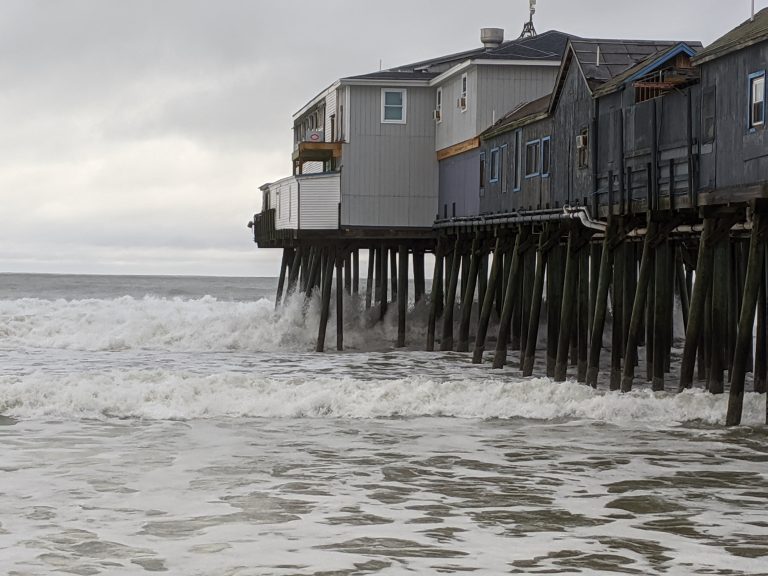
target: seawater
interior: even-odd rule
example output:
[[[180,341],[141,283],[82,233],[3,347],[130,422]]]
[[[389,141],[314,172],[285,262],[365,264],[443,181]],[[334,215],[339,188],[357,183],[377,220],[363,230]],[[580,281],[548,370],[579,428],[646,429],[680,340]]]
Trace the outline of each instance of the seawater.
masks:
[[[351,301],[345,313],[345,353],[314,354],[318,301],[291,300],[280,314],[273,310],[274,279],[182,278],[0,275],[0,574],[140,574],[157,571],[183,575],[548,574],[768,574],[768,432],[764,425],[765,397],[747,394],[744,427],[722,429],[727,399],[695,390],[680,395],[639,390],[625,395],[539,378],[523,379],[513,367],[500,372],[469,364],[466,354],[421,352],[425,309],[413,308],[408,350],[394,352],[395,317],[377,325]],[[327,332],[333,345],[333,319]]]

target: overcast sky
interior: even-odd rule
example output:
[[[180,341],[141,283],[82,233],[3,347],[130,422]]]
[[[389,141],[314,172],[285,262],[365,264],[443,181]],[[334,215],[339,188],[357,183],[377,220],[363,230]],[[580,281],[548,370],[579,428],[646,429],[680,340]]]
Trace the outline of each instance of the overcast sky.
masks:
[[[527,16],[528,0],[371,2],[366,0],[283,1],[257,0],[1,0],[0,13],[0,272],[51,272],[140,274],[275,275],[280,262],[277,251],[257,250],[245,224],[260,207],[259,185],[291,174],[291,114],[337,78],[384,68],[478,46],[480,27],[505,27],[508,37],[517,37]],[[586,37],[604,37],[699,40],[707,44],[748,17],[751,0],[539,0],[535,24],[539,32],[555,29]],[[757,0],[757,9],[768,6],[768,0]]]

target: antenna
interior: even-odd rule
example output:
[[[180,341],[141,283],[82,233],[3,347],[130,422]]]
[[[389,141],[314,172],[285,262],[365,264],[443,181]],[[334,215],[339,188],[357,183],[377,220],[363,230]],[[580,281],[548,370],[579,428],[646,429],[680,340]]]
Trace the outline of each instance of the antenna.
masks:
[[[529,0],[529,4],[530,14],[529,21],[524,24],[523,30],[519,38],[520,39],[529,37],[533,37],[538,36],[534,26],[533,21],[533,17],[536,11],[536,4],[537,0]]]

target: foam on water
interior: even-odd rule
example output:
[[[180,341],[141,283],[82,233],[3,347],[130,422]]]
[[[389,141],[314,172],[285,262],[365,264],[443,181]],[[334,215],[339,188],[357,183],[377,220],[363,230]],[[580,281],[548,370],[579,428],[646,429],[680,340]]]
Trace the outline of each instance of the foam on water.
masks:
[[[642,390],[627,394],[599,392],[573,382],[557,384],[547,379],[466,379],[441,381],[418,376],[385,380],[322,376],[282,379],[235,372],[206,375],[163,371],[159,369],[59,375],[38,372],[24,376],[0,376],[0,413],[17,418],[138,418],[154,420],[236,417],[283,418],[363,418],[441,416],[478,419],[517,418],[548,420],[571,418],[623,423],[638,421],[666,424],[695,421],[715,425],[723,422],[728,397],[692,391],[681,394],[660,394]],[[756,394],[747,394],[744,423],[760,425],[764,416],[764,399]]]

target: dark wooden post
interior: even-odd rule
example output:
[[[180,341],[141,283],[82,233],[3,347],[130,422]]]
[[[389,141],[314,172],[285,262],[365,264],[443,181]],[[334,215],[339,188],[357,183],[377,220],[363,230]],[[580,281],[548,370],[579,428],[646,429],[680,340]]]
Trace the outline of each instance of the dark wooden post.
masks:
[[[398,286],[398,281],[397,254],[397,250],[393,247],[390,251],[391,280],[391,285],[392,301],[394,302],[397,300],[398,296],[397,290]]]
[[[468,254],[462,254],[461,270],[460,277],[460,288],[459,292],[460,306],[464,306],[464,298],[469,280],[470,266],[471,254],[467,253]]]
[[[740,315],[738,336],[735,348],[732,375],[730,383],[730,391],[726,422],[726,426],[736,426],[741,423],[744,393],[744,384],[748,351],[751,346],[753,323],[761,279],[763,273],[766,227],[764,216],[757,211],[754,215],[750,246],[749,258],[744,288],[744,295]]]
[[[728,344],[727,312],[728,308],[728,285],[731,279],[728,257],[729,245],[727,238],[719,240],[714,247],[714,266],[712,292],[712,329],[710,334],[711,350],[708,384],[709,391],[714,394],[722,394],[724,390],[724,373],[727,366]]]
[[[478,364],[482,363],[485,346],[486,335],[496,295],[497,278],[498,278],[502,260],[502,242],[501,237],[497,237],[491,269],[486,291],[484,295],[473,354],[473,363]]]
[[[700,246],[696,269],[696,281],[694,285],[691,300],[689,316],[689,321],[681,364],[679,390],[683,390],[692,387],[696,353],[704,321],[705,306],[712,279],[713,268],[712,247],[712,237],[714,232],[715,222],[711,217],[704,220],[704,226],[700,241]]]
[[[619,390],[621,386],[623,346],[623,309],[624,281],[626,258],[625,254],[626,242],[624,242],[614,250],[613,283],[613,299],[611,363],[610,390]]]
[[[398,332],[397,347],[401,348],[405,347],[406,335],[406,318],[408,307],[408,278],[409,274],[408,263],[408,247],[404,244],[400,244],[399,249],[398,300]]]
[[[546,375],[554,378],[560,329],[562,297],[563,293],[562,254],[562,248],[559,243],[560,228],[556,232],[558,236],[558,242],[548,254],[547,263],[547,341],[546,364]]]
[[[360,268],[359,249],[355,248],[352,253],[353,261],[353,284],[352,286],[353,294],[358,295],[360,290]]]
[[[425,266],[424,251],[420,249],[415,249],[412,256],[414,275],[414,291],[415,289],[414,299],[415,303],[419,303],[423,299],[425,292]]]
[[[344,348],[343,339],[343,330],[344,326],[343,322],[344,300],[344,296],[346,280],[349,279],[349,268],[350,260],[348,254],[346,258],[341,254],[337,254],[336,259],[336,316],[337,350],[342,352]],[[346,276],[343,280],[343,278],[346,267]]]
[[[632,317],[629,322],[629,331],[627,335],[627,347],[624,353],[624,370],[621,381],[621,392],[628,392],[632,390],[632,386],[635,376],[635,364],[634,351],[637,347],[637,343],[642,329],[643,315],[645,313],[648,294],[653,287],[650,282],[653,262],[653,244],[656,233],[656,224],[649,220],[643,247],[643,254],[640,260],[640,273],[637,279],[637,288],[635,292],[635,299],[632,309]]]
[[[303,257],[304,250],[302,246],[299,246],[294,255],[291,265],[286,294],[286,298],[290,298],[294,294],[299,278]]]
[[[459,339],[457,349],[458,352],[469,352],[469,336],[471,316],[473,305],[479,265],[479,253],[482,242],[480,233],[477,233],[473,239],[470,256],[470,266],[464,294],[462,298],[461,313],[461,320],[459,334]]]
[[[371,309],[372,303],[376,278],[375,279],[376,250],[372,248],[369,249],[368,272],[366,287],[366,301],[365,305],[366,309]]]
[[[430,312],[428,322],[428,329],[426,351],[434,351],[435,343],[435,337],[436,321],[439,314],[439,308],[442,301],[443,265],[444,259],[444,247],[445,241],[440,237],[437,243],[430,304]]]
[[[282,300],[284,288],[287,272],[293,251],[293,248],[284,248],[281,263],[281,268],[275,301],[275,310],[279,309]]]
[[[488,261],[490,248],[487,249],[485,243],[481,248],[481,255],[479,263],[478,280],[478,322],[481,313],[484,297],[487,291],[488,283]]]
[[[589,321],[589,299],[590,295],[589,291],[590,273],[589,266],[590,250],[590,246],[584,246],[579,253],[578,301],[578,313],[577,317],[578,333],[578,352],[577,381],[581,383],[586,383],[588,359]]]
[[[389,264],[388,259],[388,247],[383,243],[380,249],[380,258],[379,262],[380,266],[379,274],[380,292],[380,320],[384,320],[388,309],[388,268]]]
[[[675,273],[681,307],[684,328],[687,329],[689,316],[690,296],[686,279],[685,266],[682,256],[682,248],[678,245],[675,250]]]
[[[602,340],[607,312],[607,304],[612,275],[613,254],[612,243],[615,239],[616,227],[611,223],[606,230],[601,253],[597,292],[595,296],[594,314],[591,326],[589,355],[587,375],[587,384],[595,388],[597,384],[600,356],[602,348]]]
[[[325,259],[325,271],[322,289],[321,312],[317,342],[316,351],[320,353],[324,352],[327,326],[328,321],[332,286],[334,259],[332,251]]]
[[[342,263],[343,267],[344,279],[344,289],[348,295],[352,295],[352,252],[347,250]]]
[[[668,338],[668,325],[671,320],[671,312],[667,305],[669,299],[667,292],[670,277],[669,254],[669,243],[665,240],[655,248],[655,295],[654,328],[655,337],[654,344],[654,362],[652,378],[652,391],[664,391],[664,381],[666,349]]]
[[[523,376],[532,376],[534,368],[542,301],[544,286],[546,266],[546,246],[548,239],[548,235],[544,231],[540,232],[538,247],[536,253],[536,267],[529,321],[528,322],[528,334],[526,338],[526,347],[524,359],[522,364]]]
[[[522,275],[523,279],[523,284],[522,303],[520,311],[521,320],[520,331],[521,335],[519,365],[522,370],[526,353],[529,328],[530,313],[532,304],[536,272],[536,254],[534,249],[529,248],[523,253],[521,264],[523,267]],[[530,233],[533,236],[533,229],[531,226]]]
[[[558,340],[554,378],[556,382],[562,382],[566,380],[568,364],[568,355],[572,331],[572,323],[574,316],[576,295],[578,286],[577,284],[579,267],[577,250],[578,234],[577,230],[571,229],[566,250],[566,261],[561,310],[561,320]]]
[[[456,303],[456,299],[461,263],[461,237],[457,235],[454,248],[449,288],[447,295],[445,309],[443,316],[443,321],[441,347],[441,351],[449,351],[453,350],[454,315]]]
[[[503,368],[506,362],[508,340],[515,301],[518,299],[519,294],[516,288],[520,268],[521,254],[521,246],[523,241],[527,239],[527,229],[521,228],[517,234],[509,269],[508,276],[506,280],[505,298],[500,321],[496,349],[493,366],[494,370]]]
[[[758,393],[766,393],[767,389],[768,373],[768,359],[766,353],[768,346],[768,331],[766,297],[766,275],[768,271],[764,258],[763,266],[764,270],[761,276],[757,308],[757,329],[755,349],[754,382],[754,391]]]

